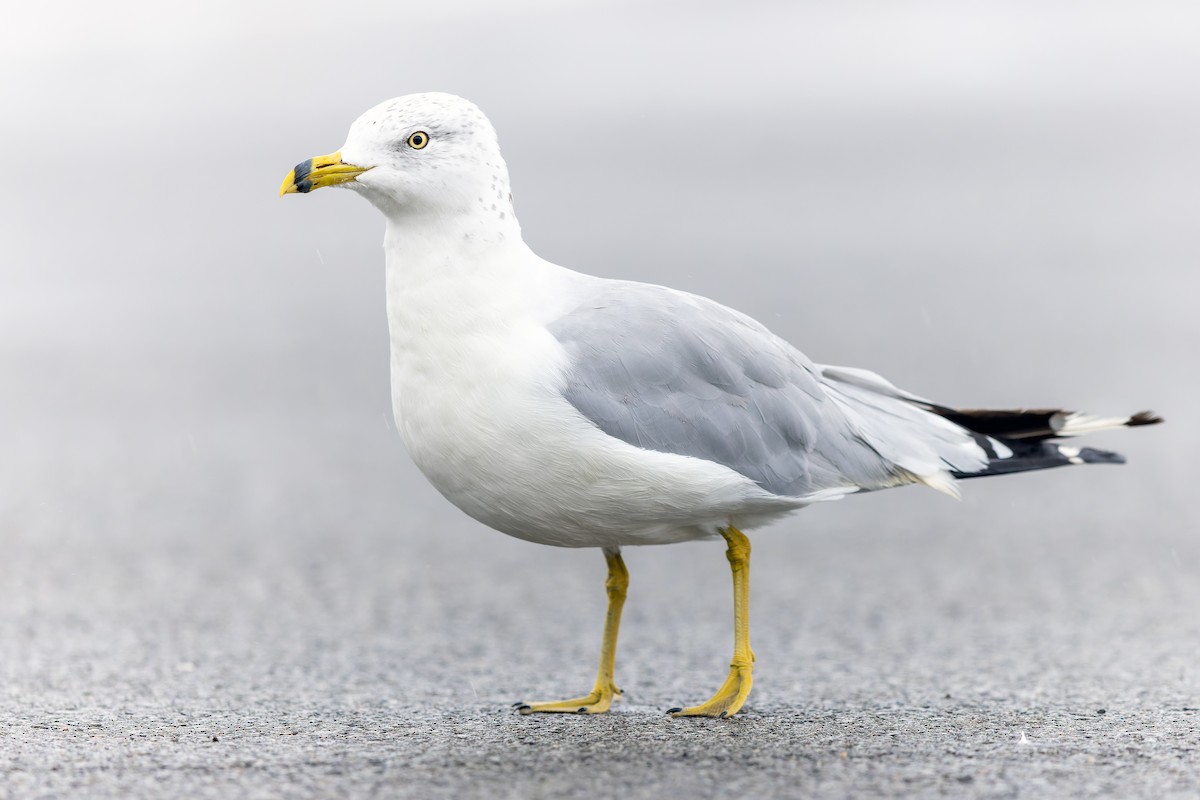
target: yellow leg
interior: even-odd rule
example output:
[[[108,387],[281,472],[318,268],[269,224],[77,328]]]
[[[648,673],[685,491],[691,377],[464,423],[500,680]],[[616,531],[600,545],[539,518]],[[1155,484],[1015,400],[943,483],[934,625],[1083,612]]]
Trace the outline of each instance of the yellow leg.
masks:
[[[565,713],[596,714],[608,712],[615,698],[620,697],[621,693],[614,683],[615,656],[620,620],[629,581],[628,572],[618,548],[605,548],[604,553],[608,567],[608,576],[605,584],[608,602],[598,674],[592,691],[586,696],[562,701],[529,703],[519,703],[515,705],[521,714],[542,713]]]
[[[752,670],[755,657],[749,643],[749,558],[751,549],[749,539],[737,529],[731,526],[720,531],[728,544],[727,555],[733,576],[734,598],[735,645],[729,675],[713,697],[701,705],[684,708],[674,708],[667,712],[676,717],[689,716],[719,717],[724,718],[737,713],[742,707],[752,687]]]

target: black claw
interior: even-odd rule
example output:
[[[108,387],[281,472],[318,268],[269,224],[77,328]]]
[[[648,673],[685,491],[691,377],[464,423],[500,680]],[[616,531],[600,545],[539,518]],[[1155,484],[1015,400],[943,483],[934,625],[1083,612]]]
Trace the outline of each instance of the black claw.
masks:
[[[511,707],[516,708],[518,708],[527,704],[522,701],[518,701],[518,702],[513,703]]]
[[[723,719],[727,717],[728,712],[724,711],[719,714],[718,718]]]
[[[581,708],[577,709],[577,713],[582,714],[586,714],[588,708],[584,707],[579,707]]]
[[[668,709],[666,713],[671,714],[678,713],[676,712],[680,712],[684,709],[681,707],[676,707]]]
[[[522,712],[527,710],[531,710],[531,706],[527,704],[522,703],[517,705],[516,708],[517,711]]]

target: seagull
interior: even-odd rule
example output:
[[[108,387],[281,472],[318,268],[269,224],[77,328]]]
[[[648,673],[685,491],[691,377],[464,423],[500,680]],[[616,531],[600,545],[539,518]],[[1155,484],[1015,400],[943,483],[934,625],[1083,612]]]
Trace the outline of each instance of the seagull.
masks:
[[[340,151],[301,162],[286,176],[279,195],[337,186],[359,193],[383,213],[392,398],[397,429],[415,464],[439,492],[472,518],[511,536],[545,545],[600,548],[607,562],[607,607],[597,679],[589,694],[568,700],[515,704],[520,713],[605,713],[621,695],[614,678],[618,630],[629,579],[620,548],[723,538],[733,580],[734,646],[728,677],[709,701],[668,711],[675,717],[728,717],[741,710],[751,689],[754,659],[749,637],[749,531],[812,504],[914,483],[957,497],[959,479],[1089,463],[1123,463],[1115,453],[1055,441],[1106,429],[1159,423],[1150,411],[1112,418],[1061,410],[962,410],[933,403],[863,369],[818,364],[749,316],[700,296],[651,284],[590,276],[547,262],[525,245],[513,206],[509,177],[494,128],[476,105],[451,94],[424,92],[387,100],[358,117]]]

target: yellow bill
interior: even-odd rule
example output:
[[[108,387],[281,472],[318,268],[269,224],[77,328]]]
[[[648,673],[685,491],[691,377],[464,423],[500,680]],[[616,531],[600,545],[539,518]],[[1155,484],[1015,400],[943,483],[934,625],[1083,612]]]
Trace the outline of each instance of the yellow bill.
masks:
[[[315,189],[339,184],[354,180],[357,176],[372,168],[343,163],[340,151],[332,154],[313,158],[300,163],[285,177],[280,189],[280,196],[290,193],[308,193]]]

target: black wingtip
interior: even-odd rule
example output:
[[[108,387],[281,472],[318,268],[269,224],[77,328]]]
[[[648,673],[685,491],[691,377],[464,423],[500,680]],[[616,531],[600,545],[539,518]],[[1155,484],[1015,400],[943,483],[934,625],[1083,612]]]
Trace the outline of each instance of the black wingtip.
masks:
[[[1126,425],[1129,427],[1158,424],[1165,421],[1162,417],[1148,410],[1138,412],[1130,417]]]
[[[1127,462],[1124,456],[1116,452],[1101,450],[1089,447],[1085,447],[1080,449],[1077,457],[1084,463],[1093,464],[1101,463],[1118,464],[1123,464]]]

